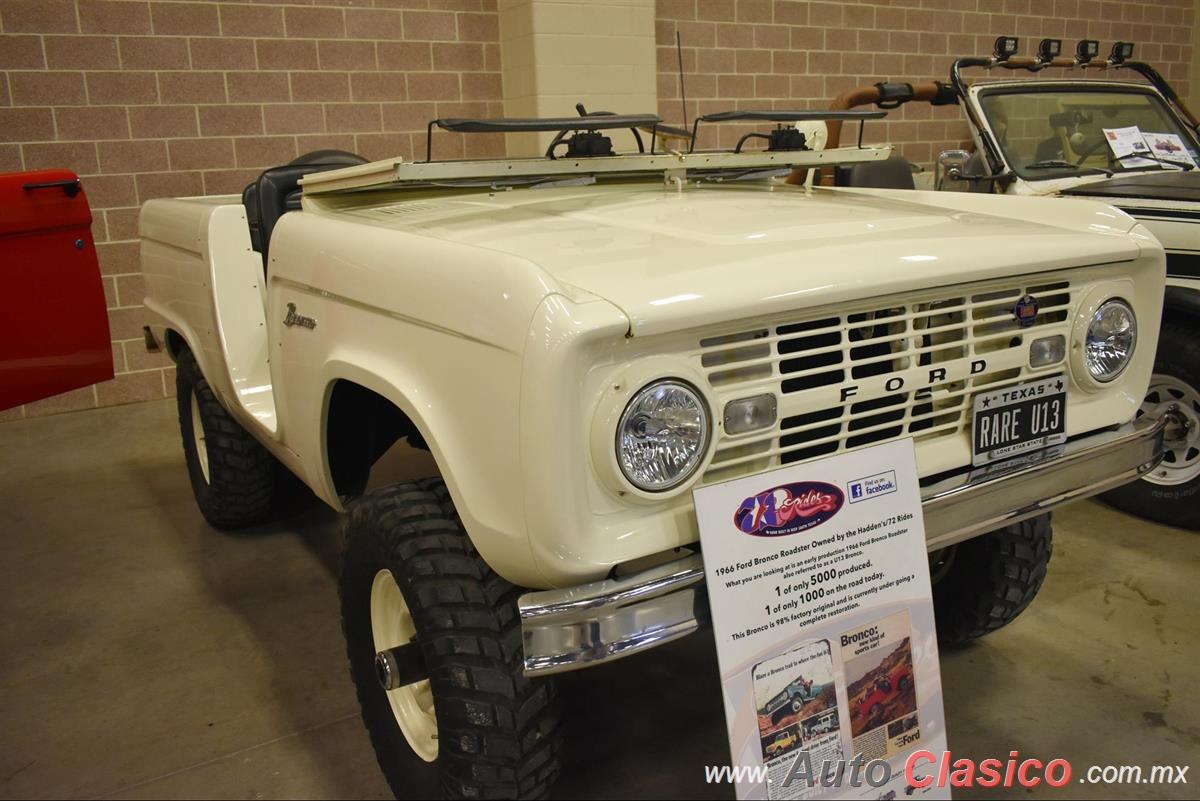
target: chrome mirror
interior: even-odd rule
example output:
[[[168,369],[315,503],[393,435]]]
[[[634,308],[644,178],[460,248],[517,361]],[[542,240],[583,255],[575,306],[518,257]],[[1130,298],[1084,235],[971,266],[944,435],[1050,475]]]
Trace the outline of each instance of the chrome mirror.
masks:
[[[964,180],[966,164],[972,155],[966,150],[957,149],[939,152],[936,162],[935,181],[935,189],[939,190],[943,189],[945,181],[949,180],[954,181]]]

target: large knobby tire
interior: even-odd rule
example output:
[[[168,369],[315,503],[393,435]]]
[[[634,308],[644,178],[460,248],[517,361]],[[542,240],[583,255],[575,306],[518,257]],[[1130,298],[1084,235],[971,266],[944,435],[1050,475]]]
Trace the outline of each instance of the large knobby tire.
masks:
[[[192,353],[185,349],[178,358],[176,379],[178,413],[186,463],[195,499],[204,517],[215,529],[230,530],[262,523],[271,517],[275,492],[282,469],[273,456],[235,421],[221,405],[200,370]]]
[[[537,798],[547,793],[559,774],[559,711],[555,683],[548,679],[531,680],[523,675],[522,639],[517,604],[520,591],[489,568],[469,541],[442,480],[429,479],[374,489],[352,504],[346,526],[339,582],[343,625],[351,671],[366,726],[382,770],[396,797],[437,793],[450,798]],[[399,694],[411,689],[423,698],[431,691],[436,747],[423,758],[410,745],[376,670],[377,635],[383,624],[372,619],[380,607],[371,605],[381,578],[399,588],[413,641],[418,647],[427,680],[392,691]],[[409,736],[431,733],[409,722]]]
[[[933,597],[938,634],[941,642],[951,645],[964,644],[1007,625],[1029,606],[1044,582],[1052,550],[1052,529],[1050,515],[1046,514],[999,529],[952,546],[953,551],[940,555],[946,562],[934,572]]]
[[[1141,479],[1103,494],[1102,499],[1121,510],[1158,523],[1195,531],[1200,529],[1200,346],[1194,330],[1177,322],[1163,324],[1150,387],[1137,416],[1173,403],[1176,407],[1168,416],[1168,425],[1164,437],[1165,458],[1159,466]]]

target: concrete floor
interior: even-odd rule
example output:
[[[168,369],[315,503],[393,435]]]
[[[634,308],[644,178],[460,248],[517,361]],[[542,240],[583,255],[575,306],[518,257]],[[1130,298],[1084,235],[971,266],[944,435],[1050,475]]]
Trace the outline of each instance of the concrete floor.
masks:
[[[320,506],[291,519],[232,537],[209,530],[193,505],[179,446],[173,400],[0,424],[0,527],[5,545],[0,567],[0,797],[387,797],[362,727],[344,661],[334,581],[337,517]],[[1055,557],[1042,595],[1019,622],[967,649],[943,655],[949,743],[958,756],[1005,757],[1011,748],[1040,758],[1070,758],[1078,776],[1089,764],[1188,765],[1200,762],[1200,668],[1197,664],[1199,535],[1153,526],[1087,501],[1057,515]],[[704,786],[700,765],[728,762],[712,640],[700,634],[652,653],[563,678],[568,746],[558,797],[732,797],[728,787]],[[1012,791],[1028,797],[1188,797],[1188,785],[1096,787],[1074,783],[1063,790]],[[995,791],[961,790],[959,799]]]

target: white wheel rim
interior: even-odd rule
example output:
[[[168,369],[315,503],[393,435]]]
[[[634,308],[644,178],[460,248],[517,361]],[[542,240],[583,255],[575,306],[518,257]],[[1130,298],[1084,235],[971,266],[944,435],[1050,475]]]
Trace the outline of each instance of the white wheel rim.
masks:
[[[430,680],[428,679],[385,692],[397,723],[413,751],[426,762],[433,762],[438,755],[437,723]],[[390,570],[381,570],[376,576],[372,585],[370,603],[371,624],[376,652],[387,650],[411,642],[415,634],[415,626],[410,611]]]
[[[199,402],[195,390],[191,394],[191,419],[194,447],[203,477],[206,483],[210,483],[209,459],[205,434],[200,414]]]
[[[1152,377],[1150,386],[1137,416],[1152,412],[1167,414],[1168,425],[1164,435],[1164,461],[1144,478],[1155,485],[1172,486],[1187,483],[1200,474],[1200,393],[1188,383],[1174,376],[1156,373]]]

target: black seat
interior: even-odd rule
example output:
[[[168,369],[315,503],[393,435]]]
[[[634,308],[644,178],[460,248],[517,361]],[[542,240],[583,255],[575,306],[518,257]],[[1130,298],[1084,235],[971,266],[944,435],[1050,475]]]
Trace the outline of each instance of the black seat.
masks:
[[[862,187],[896,189],[916,189],[911,166],[902,156],[894,155],[885,160],[859,163],[850,165],[841,165],[835,168],[835,186]]]
[[[269,245],[272,231],[279,219],[289,211],[299,210],[301,193],[298,180],[309,174],[368,162],[364,157],[341,150],[319,150],[301,156],[288,164],[271,168],[263,172],[258,179],[247,186],[242,194],[253,249],[261,253],[265,267],[267,263]]]

